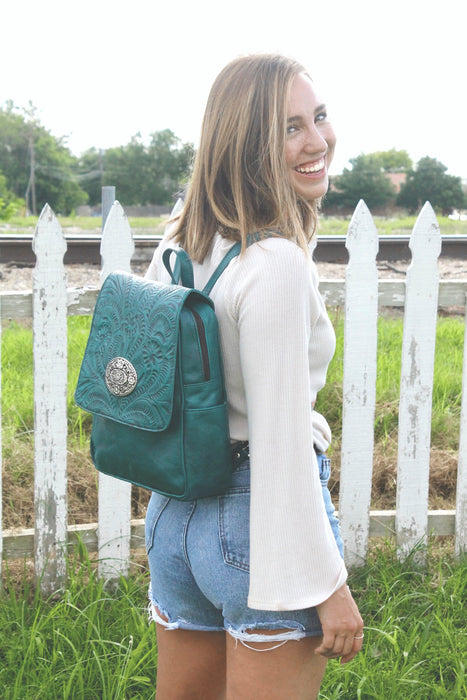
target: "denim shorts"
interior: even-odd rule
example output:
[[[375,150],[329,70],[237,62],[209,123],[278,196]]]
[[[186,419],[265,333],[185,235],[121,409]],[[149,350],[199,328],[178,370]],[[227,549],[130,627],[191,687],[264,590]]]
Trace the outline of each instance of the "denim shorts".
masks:
[[[151,578],[149,593],[151,618],[168,629],[182,629],[202,631],[226,631],[241,642],[272,641],[279,643],[308,636],[317,636],[323,634],[316,608],[292,611],[268,611],[251,609],[247,605],[249,582],[249,529],[250,467],[248,458],[234,470],[231,488],[221,496],[183,502],[153,493],[149,503],[146,518],[146,547]],[[342,557],[343,547],[338,522],[327,485],[330,474],[330,460],[323,454],[317,455],[326,510]],[[281,633],[267,636],[267,630],[285,630]]]

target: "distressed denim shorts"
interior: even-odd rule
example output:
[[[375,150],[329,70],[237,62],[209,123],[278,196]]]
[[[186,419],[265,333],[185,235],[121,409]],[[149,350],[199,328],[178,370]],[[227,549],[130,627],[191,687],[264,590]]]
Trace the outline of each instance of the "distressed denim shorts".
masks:
[[[146,518],[146,543],[151,579],[149,594],[151,618],[168,629],[183,629],[201,631],[226,631],[241,642],[269,641],[280,644],[292,639],[321,635],[322,631],[316,608],[292,611],[267,611],[248,608],[247,603],[249,584],[249,531],[250,467],[248,458],[234,470],[232,487],[222,496],[183,502],[153,493],[149,503]],[[317,455],[326,510],[342,557],[343,549],[338,522],[327,485],[330,474],[330,460],[323,454]],[[281,633],[267,636],[268,630],[285,630]]]

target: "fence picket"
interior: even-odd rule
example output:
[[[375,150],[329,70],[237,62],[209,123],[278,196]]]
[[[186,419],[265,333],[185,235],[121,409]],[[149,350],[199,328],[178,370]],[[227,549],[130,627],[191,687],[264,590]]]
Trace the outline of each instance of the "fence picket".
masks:
[[[397,541],[404,556],[418,543],[426,539],[428,516],[428,496],[433,376],[438,302],[439,275],[437,261],[441,248],[440,230],[433,210],[430,204],[426,202],[416,221],[409,244],[412,254],[412,261],[407,272],[401,367],[399,418],[398,467],[396,510]]]
[[[376,264],[376,257],[378,250],[378,234],[371,215],[364,202],[360,201],[350,222],[346,244],[349,254],[349,261],[346,272],[343,401],[343,417],[339,508],[346,561],[350,566],[363,563],[368,545],[373,455],[376,371],[378,297],[378,274]]]
[[[2,320],[2,300],[0,296],[0,589],[1,587],[2,564],[3,558],[3,529],[2,522],[3,524],[2,505],[3,501],[2,478],[2,422],[2,374],[1,369],[2,365],[1,360],[2,327],[1,318]]]
[[[46,204],[37,223],[33,241],[33,249],[36,255],[36,264],[33,275],[33,331],[34,387],[35,475],[34,484],[35,506],[35,571],[43,592],[51,593],[64,583],[66,568],[67,518],[66,472],[67,460],[67,332],[66,279],[63,259],[67,246],[62,230],[51,208]]]
[[[467,297],[466,299],[466,307],[464,343],[463,366],[462,396],[460,426],[460,433],[458,459],[457,487],[456,500],[455,544],[455,554],[458,558],[465,552],[467,552]]]
[[[99,478],[98,506],[99,518],[98,536],[99,546],[99,575],[105,579],[114,579],[121,575],[126,576],[129,568],[130,556],[131,484],[100,473]],[[119,202],[115,201],[110,210],[104,227],[101,244],[101,284],[107,275],[116,270],[131,272],[131,258],[134,252],[134,244],[128,220]]]

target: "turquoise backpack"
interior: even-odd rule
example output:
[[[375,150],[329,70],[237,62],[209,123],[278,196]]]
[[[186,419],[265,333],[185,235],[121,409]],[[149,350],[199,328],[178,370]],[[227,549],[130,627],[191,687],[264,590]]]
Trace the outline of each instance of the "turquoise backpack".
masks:
[[[108,275],[99,293],[75,394],[76,404],[92,414],[91,455],[96,468],[104,473],[180,500],[190,500],[224,493],[231,483],[232,457],[228,423],[227,405],[217,319],[209,294],[220,276],[232,259],[239,254],[241,246],[238,242],[228,252],[202,291],[194,289],[193,268],[188,254],[182,250],[165,250],[162,259],[171,276],[172,284],[150,281],[128,273],[116,272]],[[170,264],[171,253],[177,255],[173,271]]]

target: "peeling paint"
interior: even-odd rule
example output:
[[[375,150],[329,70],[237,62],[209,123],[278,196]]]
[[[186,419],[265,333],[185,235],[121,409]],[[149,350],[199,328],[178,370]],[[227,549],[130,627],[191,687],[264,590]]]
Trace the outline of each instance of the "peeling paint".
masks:
[[[410,344],[409,354],[410,360],[410,372],[409,376],[411,385],[415,384],[420,375],[419,365],[418,364],[417,357],[418,345],[416,340],[413,337]]]

